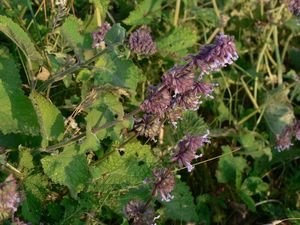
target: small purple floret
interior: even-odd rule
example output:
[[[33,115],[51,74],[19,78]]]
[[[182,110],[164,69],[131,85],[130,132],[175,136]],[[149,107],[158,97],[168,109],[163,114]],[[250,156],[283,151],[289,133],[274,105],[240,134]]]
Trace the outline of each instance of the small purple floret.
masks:
[[[4,182],[0,184],[0,212],[4,214],[10,215],[17,211],[17,208],[21,200],[20,197],[19,193],[17,191],[17,184],[15,178],[14,179],[13,175],[9,175]]]
[[[109,23],[105,22],[98,28],[98,30],[92,33],[93,43],[93,48],[97,48],[102,44],[104,43],[104,38],[107,32],[111,29],[111,25]]]
[[[180,168],[185,167],[189,170],[187,171],[190,172],[193,170],[194,166],[191,164],[192,160],[199,158],[202,155],[197,155],[196,152],[198,148],[203,147],[205,143],[210,143],[210,141],[208,137],[209,133],[208,130],[205,135],[201,135],[195,136],[187,135],[180,141],[179,142],[176,149],[175,148],[174,154],[171,160],[173,162],[177,162]]]

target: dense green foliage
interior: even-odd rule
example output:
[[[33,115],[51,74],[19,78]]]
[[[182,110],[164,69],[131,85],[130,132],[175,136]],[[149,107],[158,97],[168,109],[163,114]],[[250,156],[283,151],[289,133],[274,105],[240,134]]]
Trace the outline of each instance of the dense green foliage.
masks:
[[[164,157],[186,134],[202,134],[210,130],[211,143],[200,149],[203,157],[193,161],[195,168],[190,174],[183,168],[176,170],[176,184],[172,194],[175,198],[169,202],[163,202],[158,196],[153,198],[150,204],[160,216],[156,224],[273,224],[300,224],[300,144],[294,137],[290,149],[279,152],[276,139],[300,117],[300,24],[300,18],[291,14],[286,4],[278,0],[98,0],[69,1],[65,6],[62,1],[2,0],[0,7],[0,179],[0,198],[5,179],[11,174],[16,178],[21,199],[14,216],[0,212],[0,224],[18,224],[16,218],[31,224],[129,224],[123,209],[131,199],[149,200],[153,188],[149,184],[153,169],[166,164]],[[205,76],[205,80],[215,83],[214,98],[204,100],[198,111],[185,112],[176,129],[169,122],[162,126],[157,142],[137,135],[133,123],[139,106],[147,96],[147,87],[160,82],[164,73],[174,65],[182,63],[188,54],[197,54],[201,45],[212,43],[216,35],[223,32],[234,37],[239,59],[228,67]],[[128,36],[141,25],[149,26],[158,51],[152,56],[137,55],[130,51]],[[106,21],[112,25],[99,48],[93,48],[92,32]]]

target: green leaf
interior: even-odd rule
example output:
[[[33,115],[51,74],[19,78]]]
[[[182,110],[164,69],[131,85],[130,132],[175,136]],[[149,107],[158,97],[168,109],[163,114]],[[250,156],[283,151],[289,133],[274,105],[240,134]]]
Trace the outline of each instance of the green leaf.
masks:
[[[223,154],[224,156],[221,157],[218,163],[218,168],[216,172],[216,176],[219,183],[229,183],[234,184],[234,183],[238,184],[242,174],[245,168],[247,168],[247,163],[245,159],[239,156],[233,156],[231,152],[231,150],[229,146],[222,146]]]
[[[114,24],[111,29],[107,32],[104,39],[105,43],[109,46],[110,45],[122,44],[123,43],[125,39],[125,35],[126,31],[119,23],[115,24]]]
[[[150,145],[143,145],[138,142],[134,142],[126,145],[122,150],[124,154],[120,154],[119,151],[114,151],[108,158],[104,159],[97,164],[92,167],[91,171],[93,179],[96,184],[91,188],[95,189],[100,192],[109,193],[113,191],[118,191],[123,188],[127,188],[131,186],[142,184],[144,179],[151,176],[151,168],[156,161],[156,158],[152,155]]]
[[[31,102],[24,94],[21,88],[21,81],[16,64],[10,57],[8,53],[0,49],[0,106],[1,104],[0,113],[0,130],[3,134],[14,133],[20,133],[33,135],[37,135],[39,130],[39,126],[35,112]]]
[[[19,169],[24,170],[28,173],[34,169],[33,158],[33,157],[30,152],[30,149],[25,147],[19,146],[19,159],[20,157],[19,164]]]
[[[36,174],[27,177],[24,182],[24,192],[26,197],[25,198],[21,205],[21,207],[22,217],[26,220],[31,222],[34,224],[39,224],[41,215],[41,207],[42,201],[44,201],[48,191],[47,190],[46,188],[48,184],[47,180],[48,179],[40,174]]]
[[[215,209],[217,204],[214,204],[214,200],[211,198],[213,197],[208,194],[201,194],[203,195],[199,195],[196,199],[197,210],[199,219],[199,223],[202,224],[211,224],[211,220],[213,212],[212,211],[209,206],[210,201],[214,205]]]
[[[263,182],[263,181],[261,178],[252,176],[247,178],[246,178],[243,183],[241,187],[241,191],[242,189],[244,193],[250,196],[257,194],[263,194],[263,193],[268,191],[269,188],[267,183]]]
[[[30,97],[33,103],[38,119],[40,126],[40,131],[42,135],[43,138],[42,143],[42,147],[47,147],[48,145],[48,141],[59,140],[63,139],[64,127],[64,121],[62,116],[60,112],[56,107],[55,105],[50,102],[41,95],[34,91],[30,94]]]
[[[198,113],[194,111],[186,111],[178,122],[177,125],[177,129],[174,129],[174,126],[172,125],[167,126],[164,138],[165,139],[165,143],[171,146],[173,146],[177,144],[179,140],[180,140],[188,133],[192,135],[199,135],[204,134],[206,133],[208,128],[204,121],[202,117],[198,115]]]
[[[234,118],[229,109],[224,103],[222,99],[218,99],[216,103],[219,115],[218,116],[218,120],[221,122],[228,120],[232,120]]]
[[[256,208],[255,203],[252,197],[250,196],[242,190],[240,190],[239,195],[240,197],[247,206],[252,212],[256,212]]]
[[[135,66],[133,62],[123,58],[119,58],[119,57],[112,53],[111,54],[107,54],[97,60],[95,67],[100,68],[94,71],[95,73],[94,77],[96,86],[101,85],[105,85],[110,84],[113,86],[121,87],[127,89],[133,98],[136,93],[136,89],[139,82],[146,80],[144,76],[138,67]]]
[[[64,209],[64,214],[60,219],[59,224],[64,225],[83,225],[87,224],[87,223],[80,220],[80,218],[81,216],[87,214],[85,213],[90,211],[89,210],[77,201],[67,196],[61,201],[61,205],[65,210]]]
[[[92,108],[86,117],[87,126],[86,129],[87,134],[86,138],[81,146],[81,151],[84,152],[90,149],[96,150],[99,147],[100,141],[109,136],[113,140],[120,140],[120,133],[122,128],[128,127],[128,122],[126,121],[120,122],[110,128],[102,129],[95,134],[91,132],[93,128],[100,127],[107,123],[111,122],[118,119],[120,120],[124,117],[123,105],[119,100],[120,96],[115,93],[106,92],[99,94],[98,99],[92,106]]]
[[[285,21],[284,25],[288,28],[294,33],[296,34],[300,32],[299,21],[297,17],[291,17],[289,20]]]
[[[170,202],[161,202],[164,207],[165,216],[169,219],[188,222],[198,222],[199,218],[196,212],[196,208],[192,194],[190,191],[188,186],[183,182],[177,179],[176,184],[176,185],[172,193],[174,197]]]
[[[244,148],[242,153],[249,155],[254,158],[259,158],[263,156],[263,155],[267,155],[271,161],[272,158],[272,153],[270,148],[265,146],[264,141],[265,140],[260,139],[255,137],[255,135],[259,135],[257,133],[246,130],[242,130],[244,131],[239,134],[239,141],[243,147]]]
[[[70,193],[73,198],[77,198],[77,194],[82,191],[88,182],[90,177],[89,170],[87,163],[86,156],[83,154],[78,154],[78,148],[73,145],[71,145],[64,148],[64,150],[60,154],[48,156],[41,160],[44,171],[47,176],[54,182],[69,187]]]
[[[19,25],[14,22],[9,18],[5,16],[0,16],[0,31],[2,32],[16,44],[22,51],[26,57],[33,61],[36,61],[40,64],[42,64],[43,59],[41,55],[36,49],[34,45],[28,35]]]
[[[300,218],[300,212],[299,210],[295,210],[287,209],[286,215],[287,213],[287,218]],[[298,220],[289,220],[289,224],[290,223],[293,225],[300,225],[300,221]]]
[[[79,58],[83,60],[85,58],[84,55],[84,49],[90,49],[92,45],[92,42],[91,35],[85,35],[81,34],[82,26],[82,21],[74,16],[69,16],[65,21],[61,27],[61,33],[64,38],[72,49],[73,49],[75,53]]]
[[[292,124],[295,118],[293,108],[287,96],[289,90],[288,89],[284,89],[284,87],[279,87],[273,91],[269,92],[265,102],[265,110],[264,117],[269,127],[269,128],[274,135],[279,134],[280,134],[285,130],[286,126],[288,126]]]
[[[161,15],[161,6],[162,0],[144,0],[136,6],[135,10],[131,11],[129,17],[122,21],[126,24],[129,25],[144,25],[149,24],[155,19],[160,17]]]
[[[300,71],[300,67],[299,62],[300,52],[298,48],[292,47],[288,49],[288,54],[290,61],[291,65],[291,69],[292,68],[298,72]],[[299,25],[296,26],[299,27]]]
[[[210,27],[214,27],[218,25],[219,20],[216,14],[215,15],[215,10],[212,8],[202,8],[198,7],[196,8],[195,9],[195,13],[199,21],[203,23],[206,26]]]
[[[185,56],[188,52],[187,48],[194,46],[198,40],[198,36],[194,29],[187,27],[177,27],[179,28],[175,28],[161,38],[156,41],[158,42],[156,42],[159,53],[163,56],[180,57]]]

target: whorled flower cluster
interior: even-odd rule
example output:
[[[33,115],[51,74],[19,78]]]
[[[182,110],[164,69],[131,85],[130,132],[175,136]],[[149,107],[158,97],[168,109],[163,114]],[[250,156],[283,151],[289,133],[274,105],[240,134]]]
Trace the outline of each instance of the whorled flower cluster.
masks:
[[[161,124],[162,126],[162,122],[158,119],[160,118],[155,118],[151,115],[147,114],[144,114],[142,118],[137,118],[135,121],[134,129],[137,131],[140,136],[143,136],[147,138],[154,139],[154,137],[159,135]]]
[[[276,149],[279,151],[287,150],[288,149],[293,145],[292,140],[293,136],[294,137],[298,140],[300,140],[300,121],[296,121],[291,125],[286,127],[284,131],[280,134],[277,134],[276,137]]]
[[[300,16],[300,1],[298,0],[289,0],[288,5],[288,9],[289,7],[290,12],[296,16]]]
[[[17,190],[17,184],[15,179],[13,175],[9,175],[5,180],[4,182],[0,184],[0,208],[1,216],[5,219],[9,218],[13,213],[17,211],[18,204],[19,204],[21,200],[19,194]]]
[[[152,55],[156,53],[157,51],[156,45],[155,44],[151,36],[150,32],[150,28],[144,25],[145,26],[142,26],[130,35],[129,40],[129,44],[131,51],[133,51],[135,53],[145,55]]]
[[[128,220],[132,220],[132,224],[135,225],[154,225],[155,223],[154,221],[158,218],[155,214],[154,210],[152,207],[146,206],[147,205],[143,202],[139,200],[130,200],[132,201],[128,202],[124,209],[124,213]]]
[[[173,195],[171,195],[171,193],[173,190],[175,186],[175,179],[174,175],[170,169],[166,168],[162,168],[160,169],[154,169],[152,172],[155,179],[154,184],[154,196],[157,196],[157,194],[160,194],[161,200],[167,202],[173,199]]]
[[[104,38],[106,34],[111,28],[111,26],[108,22],[104,22],[98,29],[98,30],[92,33],[93,43],[93,48],[97,48],[103,44],[104,44]]]
[[[180,168],[185,167],[188,169],[188,172],[191,172],[194,167],[191,163],[192,161],[193,160],[198,158],[202,156],[201,155],[197,155],[196,152],[199,148],[203,147],[205,143],[210,143],[210,141],[208,137],[209,133],[209,131],[207,131],[207,133],[203,135],[191,136],[193,135],[188,134],[181,140],[180,140],[178,144],[173,151],[173,155],[171,161],[174,162],[178,163],[178,164]]]

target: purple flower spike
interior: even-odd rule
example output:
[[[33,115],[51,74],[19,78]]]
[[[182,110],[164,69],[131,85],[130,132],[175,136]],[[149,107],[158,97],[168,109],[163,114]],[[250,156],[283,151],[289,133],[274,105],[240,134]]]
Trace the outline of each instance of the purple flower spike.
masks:
[[[162,201],[166,201],[167,202],[173,199],[174,196],[171,195],[172,190],[173,191],[175,184],[175,180],[174,176],[170,170],[170,169],[165,168],[163,169],[155,169],[153,172],[153,174],[156,179],[155,184],[155,191],[154,195],[156,196],[158,192],[159,193]]]
[[[172,68],[164,75],[163,80],[164,84],[176,94],[181,94],[186,92],[189,90],[191,90],[194,84],[194,79],[195,75],[193,71],[189,68],[184,66],[177,66],[179,67],[174,67]]]
[[[128,202],[126,206],[125,205],[124,213],[126,217],[130,220],[134,220],[132,224],[137,225],[154,225],[155,223],[154,221],[158,218],[160,218],[155,215],[153,208],[148,206],[146,207],[145,208],[145,203],[139,200],[133,200],[129,202]]]
[[[97,48],[103,44],[104,42],[104,38],[107,32],[111,29],[111,25],[109,23],[105,22],[98,28],[98,30],[92,33],[93,43],[93,48]]]
[[[194,166],[191,164],[192,160],[193,160],[198,158],[202,156],[196,154],[197,149],[201,147],[206,143],[210,143],[209,139],[208,138],[209,132],[207,131],[208,132],[204,135],[194,136],[186,135],[178,144],[173,156],[171,160],[173,162],[177,162],[180,168],[185,167],[189,170],[187,171],[190,172],[193,170]]]
[[[153,114],[159,117],[160,118],[162,118],[170,105],[171,101],[171,96],[168,90],[167,89],[159,90],[161,89],[157,89],[153,90],[148,99],[147,99],[140,105],[140,109],[145,112]]]
[[[143,118],[136,119],[134,127],[135,129],[138,133],[138,135],[148,137],[146,138],[154,139],[154,137],[159,135],[161,124],[162,124],[159,118],[155,118],[152,116],[144,113]]]
[[[15,178],[14,179],[13,175],[9,175],[4,182],[0,184],[0,213],[1,211],[3,217],[9,218],[11,215],[12,214],[17,211],[18,204],[19,204],[21,200],[20,197],[19,193],[17,191],[17,184]]]
[[[300,16],[300,1],[298,0],[290,0],[288,6],[289,9],[291,13],[295,15],[296,16]]]
[[[230,36],[225,35],[221,32],[216,38],[213,44],[205,45],[201,47],[200,52],[199,54],[195,56],[191,56],[192,60],[192,65],[201,69],[201,74],[206,74],[214,71],[218,71],[220,68],[225,67],[229,64],[231,64],[236,60],[238,59],[238,56],[234,42],[234,38]]]
[[[150,34],[150,28],[146,26],[142,26],[130,35],[129,40],[130,50],[138,54],[151,55],[153,55],[157,50],[155,45]]]

